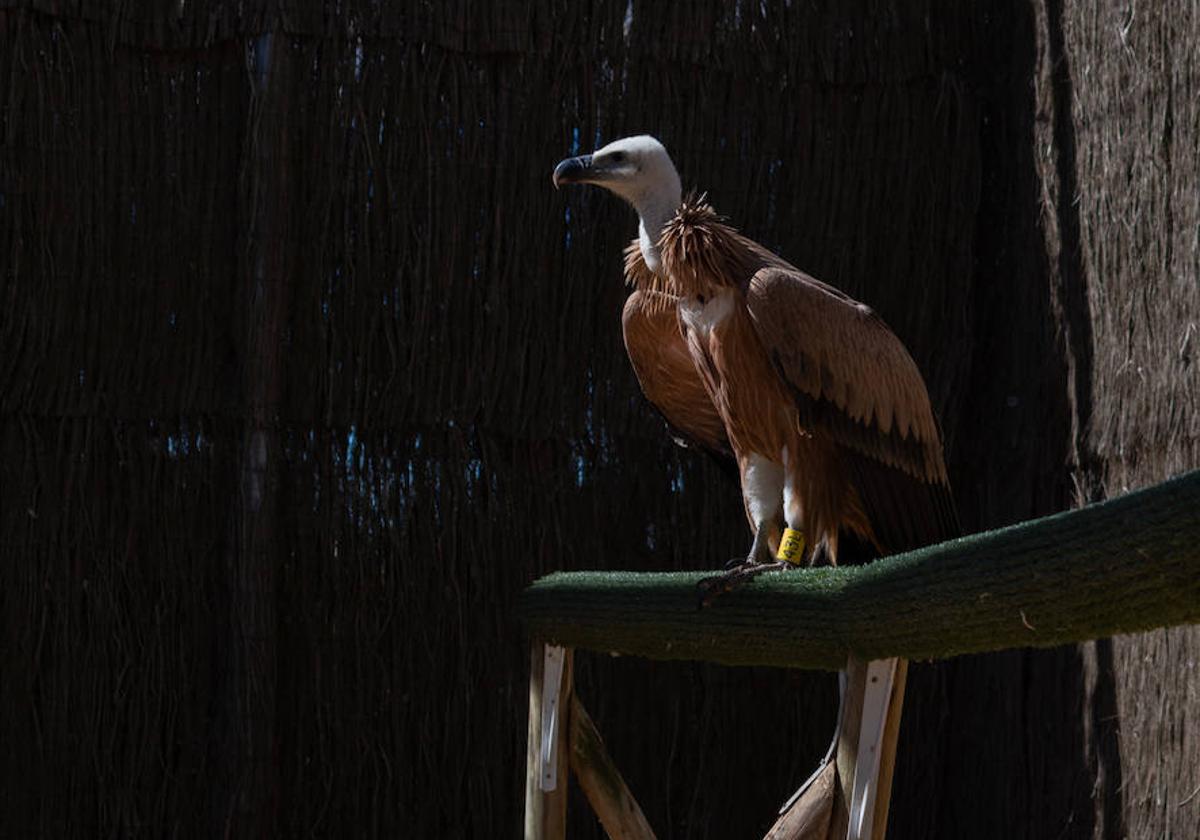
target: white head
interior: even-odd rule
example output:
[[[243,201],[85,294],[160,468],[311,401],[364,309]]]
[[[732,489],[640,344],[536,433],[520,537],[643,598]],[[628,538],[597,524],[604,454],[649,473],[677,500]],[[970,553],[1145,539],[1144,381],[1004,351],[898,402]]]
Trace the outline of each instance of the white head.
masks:
[[[663,227],[679,208],[682,198],[680,178],[664,146],[656,139],[648,135],[639,135],[614,141],[590,154],[563,160],[555,167],[552,183],[557,187],[563,184],[593,184],[609,190],[627,201],[639,213],[641,248],[648,265],[654,272],[660,269],[656,242]]]

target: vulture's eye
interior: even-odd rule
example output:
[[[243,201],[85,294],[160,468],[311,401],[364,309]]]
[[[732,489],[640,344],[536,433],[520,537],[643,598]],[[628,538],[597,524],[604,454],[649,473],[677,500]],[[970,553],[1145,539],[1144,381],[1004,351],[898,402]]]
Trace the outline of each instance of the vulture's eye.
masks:
[[[623,163],[626,159],[626,153],[622,151],[617,151],[609,154],[609,160],[615,164]]]

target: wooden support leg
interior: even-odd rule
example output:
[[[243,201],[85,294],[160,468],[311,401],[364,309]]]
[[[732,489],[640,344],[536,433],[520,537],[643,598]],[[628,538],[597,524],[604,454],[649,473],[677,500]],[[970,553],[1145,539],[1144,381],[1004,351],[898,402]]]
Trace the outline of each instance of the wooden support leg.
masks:
[[[875,806],[875,837],[881,840],[885,837],[889,810],[895,760],[906,686],[907,666],[909,662],[905,659],[898,659],[891,689],[891,699],[882,744],[882,749],[878,783],[879,791]]]
[[[577,697],[572,696],[570,728],[571,768],[605,830],[610,840],[654,840],[655,836],[638,805],[605,748],[603,742],[590,717]]]
[[[573,674],[573,649],[548,645],[535,641],[532,646],[527,737],[527,772],[525,798],[525,840],[564,840],[565,826],[569,763],[568,740]]]
[[[844,701],[842,741],[838,754],[838,769],[844,800],[848,809],[845,833],[839,829],[838,837],[844,836],[850,840],[881,840],[885,837],[895,756],[906,680],[907,662],[901,658],[868,662],[851,657],[847,664],[848,686]]]
[[[786,804],[779,819],[766,836],[768,840],[885,840],[890,794],[907,671],[907,660],[884,660],[869,662],[851,657],[843,674],[844,684],[836,738],[836,757],[823,766]]]

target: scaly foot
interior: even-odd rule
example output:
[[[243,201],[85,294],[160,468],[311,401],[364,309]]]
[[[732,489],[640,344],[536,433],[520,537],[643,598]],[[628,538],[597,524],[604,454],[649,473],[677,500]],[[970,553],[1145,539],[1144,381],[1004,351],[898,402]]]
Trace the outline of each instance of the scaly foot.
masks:
[[[727,566],[727,571],[717,575],[701,579],[697,584],[700,596],[700,608],[707,608],[719,597],[738,588],[765,572],[778,571],[789,568],[790,564],[784,561],[759,562],[749,558],[736,559],[736,565]]]

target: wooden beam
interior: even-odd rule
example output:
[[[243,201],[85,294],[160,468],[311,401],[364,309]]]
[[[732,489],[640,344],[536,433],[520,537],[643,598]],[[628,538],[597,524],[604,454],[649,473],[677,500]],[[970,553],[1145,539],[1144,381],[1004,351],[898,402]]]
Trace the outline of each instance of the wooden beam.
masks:
[[[892,687],[890,707],[881,746],[882,757],[878,780],[879,790],[875,805],[874,823],[876,840],[881,840],[885,837],[890,804],[890,798],[894,772],[894,767],[907,678],[907,660],[901,659],[898,663]]]
[[[849,810],[852,797],[860,739],[863,704],[867,675],[867,662],[851,656],[844,669],[845,685],[839,710],[838,741],[834,763],[837,768],[837,795],[831,825],[830,840],[843,840],[847,837],[850,817]]]
[[[531,646],[531,669],[529,685],[529,708],[527,732],[527,770],[525,796],[525,826],[524,837],[528,840],[563,840],[565,836],[567,793],[569,770],[568,738],[573,676],[573,651],[548,645],[535,640]],[[558,680],[554,680],[556,655],[561,663]]]
[[[829,761],[819,772],[804,791],[778,819],[765,836],[764,840],[842,840],[845,836],[844,819],[839,823],[843,826],[841,837],[833,833],[834,816],[841,796],[836,761]],[[844,815],[845,807],[843,802],[841,809]]]
[[[911,659],[932,659],[1019,647],[1044,647],[1200,621],[1200,471],[1096,505],[884,559],[864,566],[792,570],[767,574],[699,610],[696,585],[704,573],[557,573],[537,581],[523,594],[523,618],[536,635],[566,645],[656,659],[692,659],[731,665],[759,665],[836,670],[853,654],[868,660],[899,656]]]
[[[571,768],[605,830],[610,840],[654,840],[655,836],[639,806],[604,747],[603,742],[590,717],[577,697],[572,696],[570,723],[570,759]]]

